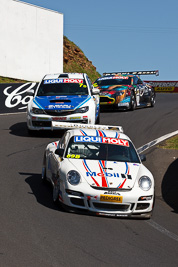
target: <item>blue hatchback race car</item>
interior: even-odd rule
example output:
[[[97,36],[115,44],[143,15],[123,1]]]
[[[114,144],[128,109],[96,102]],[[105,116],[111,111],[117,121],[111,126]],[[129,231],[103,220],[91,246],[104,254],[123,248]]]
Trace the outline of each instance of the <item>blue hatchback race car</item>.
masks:
[[[32,91],[28,93],[33,95],[33,99],[29,102],[27,110],[27,126],[29,131],[40,130],[51,130],[52,121],[56,121],[71,122],[89,124],[98,124],[100,119],[99,92],[98,88],[94,88],[87,74],[83,73],[64,73],[60,74],[47,75],[43,78],[36,91],[37,92]]]

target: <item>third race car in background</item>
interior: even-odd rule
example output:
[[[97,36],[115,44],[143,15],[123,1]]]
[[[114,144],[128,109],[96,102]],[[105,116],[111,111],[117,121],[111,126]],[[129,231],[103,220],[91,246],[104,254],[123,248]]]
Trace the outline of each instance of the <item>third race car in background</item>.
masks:
[[[159,75],[159,71],[137,71],[133,72],[126,72],[108,73],[104,73],[102,77],[98,78],[94,83],[94,87],[100,89],[100,104],[102,108],[110,107],[116,109],[121,109],[119,108],[133,110],[138,107],[145,107],[149,106],[153,107],[155,103],[155,92],[153,87],[149,83],[145,83],[140,77],[140,75]]]

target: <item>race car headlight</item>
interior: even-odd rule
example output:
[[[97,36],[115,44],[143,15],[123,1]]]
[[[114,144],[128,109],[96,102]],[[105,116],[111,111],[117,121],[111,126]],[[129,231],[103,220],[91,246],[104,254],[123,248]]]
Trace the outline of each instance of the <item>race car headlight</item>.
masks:
[[[87,106],[79,108],[74,111],[76,113],[84,113],[88,111],[89,110],[89,106]]]
[[[72,170],[68,172],[67,177],[68,182],[72,185],[78,185],[80,181],[81,178],[79,173],[77,171],[73,170]]]
[[[151,188],[152,184],[152,182],[150,178],[146,176],[142,176],[139,180],[138,182],[139,186],[142,190],[147,191]]]
[[[32,113],[37,114],[46,114],[43,109],[41,109],[33,107],[31,110]]]

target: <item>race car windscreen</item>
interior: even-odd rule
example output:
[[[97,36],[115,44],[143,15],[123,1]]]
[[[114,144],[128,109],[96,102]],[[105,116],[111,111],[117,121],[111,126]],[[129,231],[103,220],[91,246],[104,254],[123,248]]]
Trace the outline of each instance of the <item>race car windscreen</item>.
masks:
[[[79,159],[100,160],[114,161],[127,162],[140,163],[137,153],[135,149],[130,141],[121,139],[113,138],[109,138],[94,136],[96,137],[90,136],[75,136],[70,139],[67,149],[66,148],[65,158]]]
[[[42,83],[41,83],[37,93],[37,96],[51,96],[56,95],[54,96],[63,95],[88,95],[88,88],[84,79],[70,79],[66,78],[68,79],[55,79],[43,80]]]
[[[100,78],[97,80],[96,80],[95,84],[97,84],[97,86],[103,86],[118,85],[131,85],[131,77],[123,76],[123,77],[121,76],[119,77],[106,77]]]

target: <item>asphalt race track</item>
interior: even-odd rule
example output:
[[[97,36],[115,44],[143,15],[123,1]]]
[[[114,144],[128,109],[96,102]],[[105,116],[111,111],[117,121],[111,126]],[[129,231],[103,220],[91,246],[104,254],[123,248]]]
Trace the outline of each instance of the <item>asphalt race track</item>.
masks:
[[[152,171],[156,181],[156,201],[153,215],[150,220],[119,219],[90,216],[65,212],[53,204],[51,188],[41,184],[41,169],[44,150],[49,142],[57,140],[60,133],[41,134],[34,137],[28,136],[26,128],[26,117],[24,113],[18,114],[1,115],[0,134],[1,146],[0,157],[1,167],[0,190],[0,267],[23,266],[41,266],[45,267],[70,266],[151,266],[178,266],[178,183],[175,176],[178,172],[178,152],[159,149],[154,147],[144,152],[147,157],[146,166]],[[156,98],[156,104],[154,108],[147,108],[131,111],[107,112],[101,113],[101,124],[122,125],[126,134],[131,138],[137,148],[155,139],[172,132],[178,130],[178,94],[165,94],[159,93]]]

